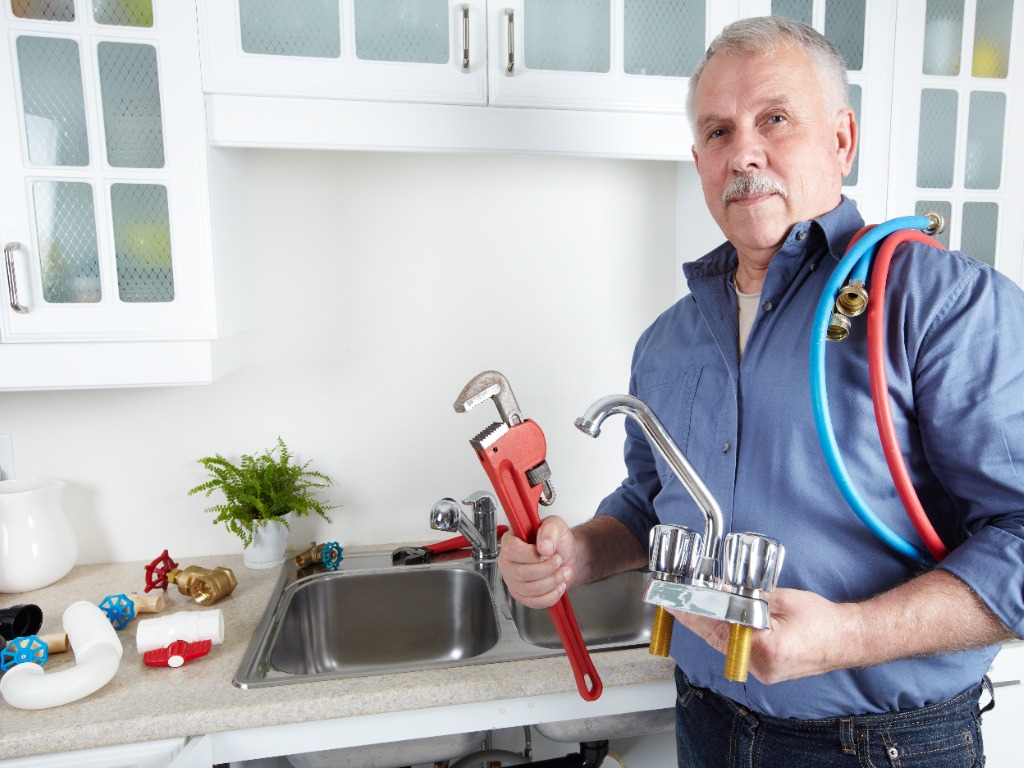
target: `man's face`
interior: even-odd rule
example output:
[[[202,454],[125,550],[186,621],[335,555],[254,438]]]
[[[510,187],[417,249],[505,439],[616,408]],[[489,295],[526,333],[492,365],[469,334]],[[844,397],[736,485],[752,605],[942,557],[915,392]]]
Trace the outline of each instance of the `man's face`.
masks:
[[[695,142],[693,153],[708,207],[721,229],[743,257],[766,265],[795,223],[817,217],[840,203],[842,178],[852,165],[856,130],[850,110],[832,115],[808,54],[793,44],[782,49],[776,56],[716,54],[707,64],[697,86],[694,101]]]

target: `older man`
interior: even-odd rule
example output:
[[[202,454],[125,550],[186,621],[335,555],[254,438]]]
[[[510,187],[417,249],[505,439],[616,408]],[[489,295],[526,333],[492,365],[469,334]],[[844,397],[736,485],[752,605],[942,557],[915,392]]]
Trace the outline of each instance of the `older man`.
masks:
[[[729,682],[721,675],[730,625],[679,612],[671,652],[677,662],[679,766],[972,766],[982,761],[979,703],[982,680],[1000,642],[1024,630],[1024,344],[1016,330],[1024,325],[1024,293],[990,268],[963,255],[918,244],[901,246],[891,266],[886,301],[887,352],[895,423],[918,495],[952,554],[932,568],[886,547],[854,516],[828,475],[812,419],[808,366],[810,330],[817,300],[862,220],[840,189],[855,154],[857,127],[847,101],[846,66],[830,42],[807,26],[775,17],[735,22],[714,41],[689,87],[694,156],[708,207],[729,241],[685,268],[691,294],[660,315],[635,346],[629,391],[650,405],[719,501],[729,529],[761,532],[784,543],[788,554],[779,589],[769,595],[772,628],[755,633],[748,683]],[[568,587],[646,564],[647,531],[660,521],[700,527],[698,510],[636,426],[627,422],[626,480],[602,502],[594,519],[571,530],[558,516],[545,519],[534,547],[506,534],[499,562],[512,595],[535,608],[553,604]],[[898,534],[912,541],[915,533],[895,493],[875,431],[866,361],[866,333],[859,323],[845,343],[829,348],[830,383],[831,414],[864,496]]]

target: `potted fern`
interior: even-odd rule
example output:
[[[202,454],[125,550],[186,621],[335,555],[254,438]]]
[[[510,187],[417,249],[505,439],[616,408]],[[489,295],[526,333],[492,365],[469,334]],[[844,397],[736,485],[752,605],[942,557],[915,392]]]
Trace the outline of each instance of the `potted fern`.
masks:
[[[243,541],[246,566],[253,568],[271,568],[283,563],[291,516],[304,516],[314,513],[330,523],[327,512],[337,506],[325,504],[319,497],[320,490],[335,483],[327,474],[308,469],[311,462],[300,464],[293,463],[293,455],[279,436],[276,447],[259,455],[243,455],[236,465],[219,454],[198,459],[210,475],[208,480],[190,489],[188,495],[203,493],[208,497],[216,490],[224,494],[225,502],[208,507],[206,511],[217,514],[212,523],[221,523]]]

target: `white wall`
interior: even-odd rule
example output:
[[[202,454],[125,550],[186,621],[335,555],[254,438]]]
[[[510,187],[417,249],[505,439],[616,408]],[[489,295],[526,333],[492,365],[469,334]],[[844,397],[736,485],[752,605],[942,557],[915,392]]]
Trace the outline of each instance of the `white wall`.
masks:
[[[304,520],[292,529],[292,546],[334,538],[347,545],[444,538],[429,529],[426,516],[434,500],[488,487],[467,440],[498,416],[490,404],[462,416],[451,408],[464,383],[480,371],[493,367],[507,374],[526,414],[544,428],[558,499],[546,512],[581,522],[621,477],[622,420],[612,420],[599,440],[586,438],[571,423],[597,397],[625,390],[632,346],[639,333],[673,300],[676,289],[675,222],[677,167],[672,163],[545,157],[255,151],[249,153],[248,232],[256,312],[250,364],[207,387],[0,394],[0,431],[13,433],[17,476],[46,475],[66,480],[65,504],[80,539],[79,562],[149,560],[166,547],[180,563],[192,556],[239,552],[239,540],[210,523],[205,500],[185,493],[205,477],[195,458],[218,452],[230,458],[271,447],[280,434],[299,456],[338,480],[328,497],[340,505],[330,525]]]

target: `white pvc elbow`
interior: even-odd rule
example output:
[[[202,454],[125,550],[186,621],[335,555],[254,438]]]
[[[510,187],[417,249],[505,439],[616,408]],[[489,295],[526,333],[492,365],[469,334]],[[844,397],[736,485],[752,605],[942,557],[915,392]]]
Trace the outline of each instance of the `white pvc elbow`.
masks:
[[[33,663],[19,664],[8,670],[0,680],[0,694],[11,706],[23,709],[40,709],[63,705],[90,695],[108,683],[117,671],[123,651],[120,641],[105,614],[94,604],[80,600],[68,607],[63,615],[63,625],[75,657],[75,666],[47,674],[40,665]]]

